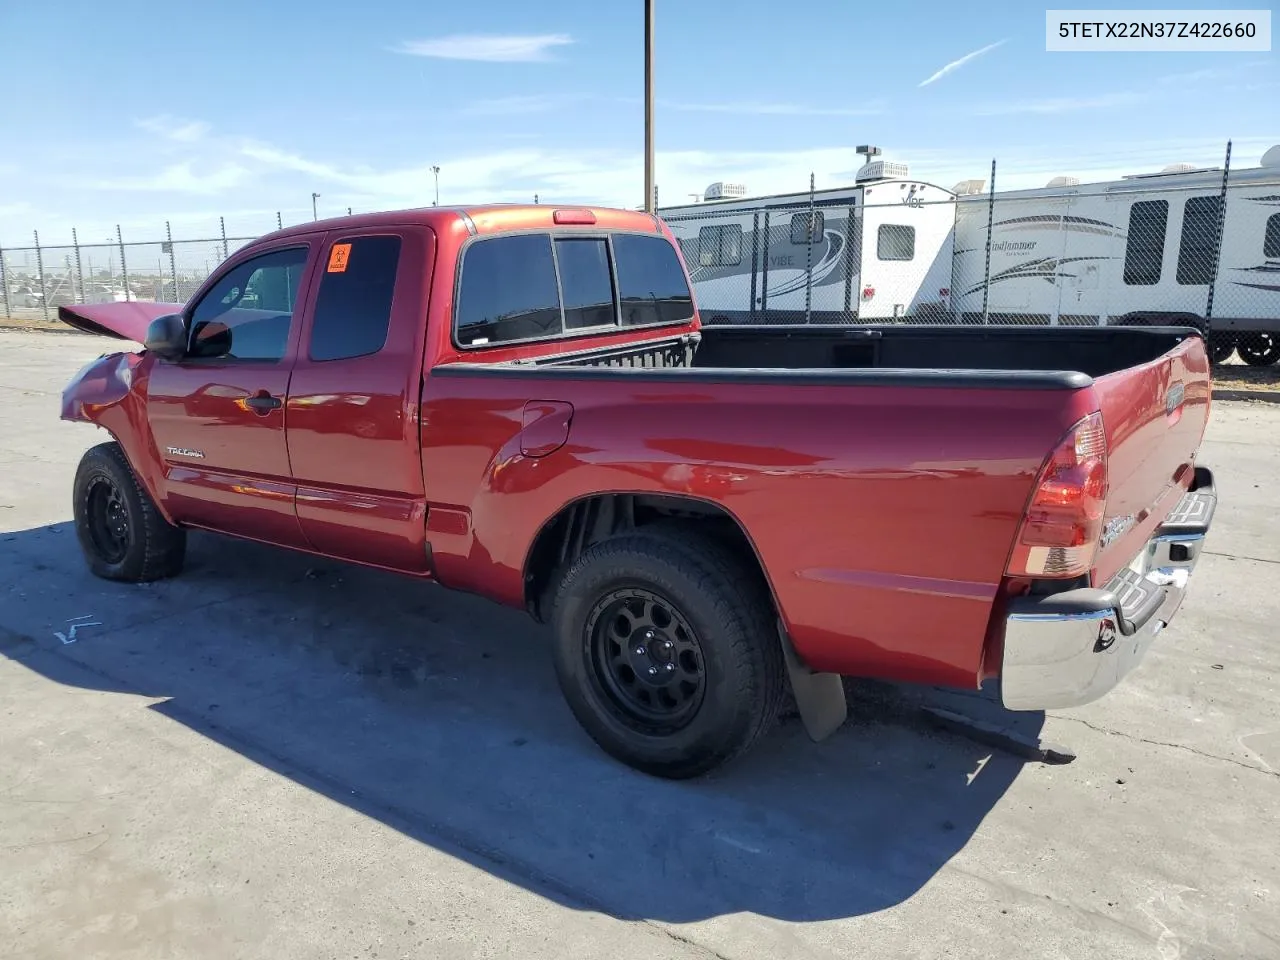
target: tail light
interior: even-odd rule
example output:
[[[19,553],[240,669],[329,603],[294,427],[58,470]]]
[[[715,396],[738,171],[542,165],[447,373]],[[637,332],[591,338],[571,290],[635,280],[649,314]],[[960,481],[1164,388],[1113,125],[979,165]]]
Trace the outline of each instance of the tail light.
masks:
[[[1092,565],[1101,537],[1108,486],[1106,441],[1101,413],[1096,411],[1075,424],[1047,459],[1039,474],[1020,527],[1007,572],[1010,577],[1065,578],[1078,576],[1088,571]]]

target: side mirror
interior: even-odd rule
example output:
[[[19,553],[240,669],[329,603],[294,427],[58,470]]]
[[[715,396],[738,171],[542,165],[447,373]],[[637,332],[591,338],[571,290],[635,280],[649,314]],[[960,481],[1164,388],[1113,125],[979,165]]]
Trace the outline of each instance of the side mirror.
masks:
[[[169,314],[157,318],[149,324],[144,345],[148,351],[153,353],[163,360],[174,361],[180,360],[185,356],[187,346],[185,326],[181,314]]]

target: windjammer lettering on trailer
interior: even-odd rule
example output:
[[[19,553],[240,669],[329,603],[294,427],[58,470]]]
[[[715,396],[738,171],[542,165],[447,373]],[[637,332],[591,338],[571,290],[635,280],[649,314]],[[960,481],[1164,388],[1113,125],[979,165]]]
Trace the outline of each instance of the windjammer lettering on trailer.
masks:
[[[994,251],[1028,251],[1034,249],[1037,245],[1039,241],[999,241],[992,243],[991,248]]]

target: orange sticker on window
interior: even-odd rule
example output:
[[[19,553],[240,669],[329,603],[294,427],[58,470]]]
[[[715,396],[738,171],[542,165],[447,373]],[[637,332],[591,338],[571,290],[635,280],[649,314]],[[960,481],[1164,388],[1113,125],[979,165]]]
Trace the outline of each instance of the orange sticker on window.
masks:
[[[345,272],[348,263],[351,247],[351,243],[339,243],[332,246],[327,268],[327,272],[332,273]]]

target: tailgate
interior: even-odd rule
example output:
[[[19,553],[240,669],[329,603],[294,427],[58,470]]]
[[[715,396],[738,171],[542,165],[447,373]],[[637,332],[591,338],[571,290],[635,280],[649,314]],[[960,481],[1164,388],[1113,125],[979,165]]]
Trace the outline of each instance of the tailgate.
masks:
[[[1142,550],[1152,532],[1169,515],[1192,480],[1194,461],[1207,424],[1210,400],[1209,364],[1204,342],[1199,336],[1190,336],[1156,360],[1098,378],[1094,386],[1103,418],[1108,450],[1108,491],[1102,536],[1094,567],[1094,585],[1104,584]]]

